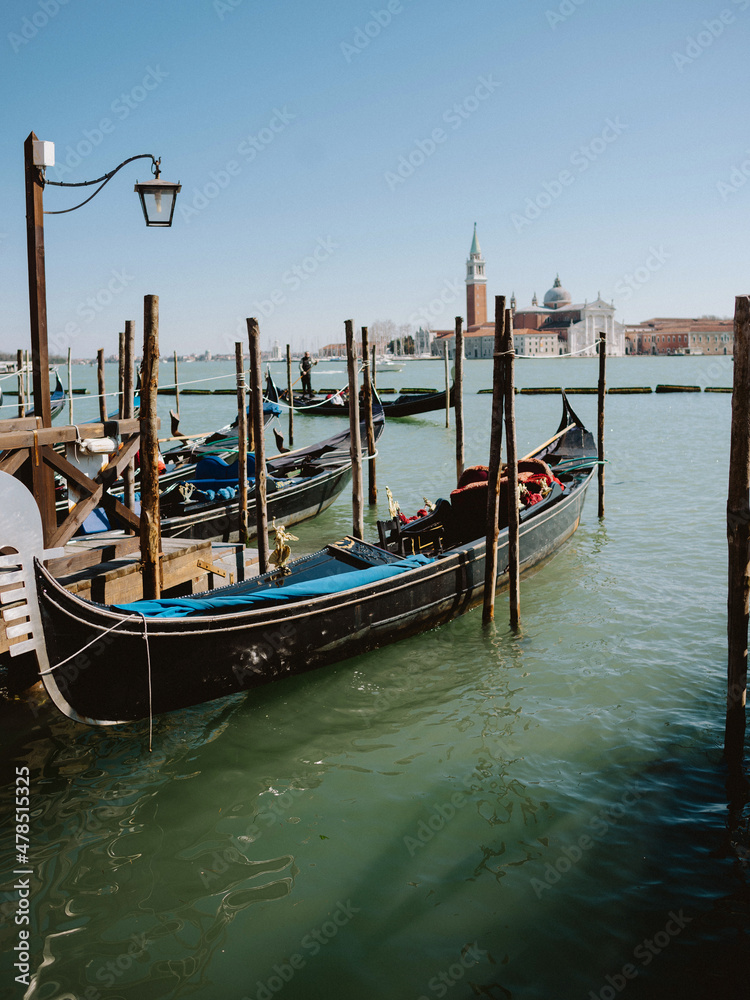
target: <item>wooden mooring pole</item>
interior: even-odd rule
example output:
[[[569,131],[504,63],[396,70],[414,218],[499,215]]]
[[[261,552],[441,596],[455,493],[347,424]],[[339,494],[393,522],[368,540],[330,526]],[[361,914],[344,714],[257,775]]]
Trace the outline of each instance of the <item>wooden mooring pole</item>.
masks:
[[[446,405],[445,422],[446,429],[450,427],[450,400],[449,396],[450,388],[449,355],[448,343],[447,338],[444,344],[444,358],[445,380]]]
[[[247,547],[248,537],[248,516],[247,503],[248,499],[247,478],[247,425],[246,392],[243,347],[242,342],[235,342],[236,377],[238,420],[237,428],[238,440],[238,478],[239,500],[238,516],[239,520],[238,534],[240,544]]]
[[[497,546],[499,534],[499,492],[501,468],[503,402],[504,384],[504,354],[505,296],[495,296],[495,330],[493,360],[493,388],[488,479],[488,491],[483,618],[483,625],[494,621],[494,607],[498,565]]]
[[[19,349],[17,353],[18,391],[18,417],[25,417],[25,389],[24,366],[24,351]]]
[[[104,348],[97,349],[97,378],[99,407],[100,421],[105,422],[107,418],[107,407],[105,394],[106,390],[105,379],[104,354]]]
[[[29,351],[25,351],[24,354],[25,359],[24,363],[25,379],[25,397],[27,402],[27,406],[33,405],[33,397],[31,363]]]
[[[250,378],[252,410],[253,447],[255,458],[255,510],[259,567],[259,573],[262,574],[268,571],[269,551],[266,488],[266,466],[263,413],[262,370],[260,343],[260,333],[257,318],[247,318],[247,325],[250,349]]]
[[[286,348],[287,393],[288,398],[287,400],[289,408],[288,427],[289,448],[293,449],[294,433],[294,404],[293,395],[292,366],[291,347],[287,343]]]
[[[457,482],[461,478],[464,468],[464,427],[463,394],[464,354],[463,321],[459,315],[455,320],[455,355],[454,368],[455,372],[454,383],[455,409],[456,439],[456,468]]]
[[[513,321],[511,310],[506,310],[505,317],[504,356],[505,380],[505,420],[508,485],[508,547],[510,626],[513,631],[518,630],[520,621],[520,552],[519,545],[520,523],[517,452],[515,419],[514,384],[514,356]]]
[[[373,415],[373,409],[372,386],[368,328],[362,326],[362,357],[364,366],[364,376],[363,381],[365,416],[368,456],[368,502],[370,506],[377,505],[376,465],[375,454],[376,454]]]
[[[135,322],[130,320],[125,322],[124,343],[124,380],[123,384],[124,402],[124,419],[131,419],[135,417],[134,396],[135,328]],[[132,510],[134,506],[135,483],[134,468],[134,460],[130,460],[124,472],[124,500],[127,507]]]
[[[68,404],[68,410],[69,424],[74,425],[74,410],[73,397],[72,374],[72,349],[68,346],[67,353],[67,382]]]
[[[346,320],[345,325],[349,396],[350,450],[352,465],[352,485],[353,537],[364,539],[364,523],[362,477],[361,439],[359,409],[357,360],[357,353],[354,338],[354,327],[353,320]]]
[[[118,383],[117,412],[120,419],[124,418],[124,366],[125,362],[124,353],[125,353],[124,346],[125,335],[124,331],[120,331],[118,335]]]
[[[180,416],[179,379],[178,376],[178,363],[176,350],[174,350],[173,357],[175,392],[175,409],[178,420]]]
[[[750,296],[736,296],[734,323],[734,365],[727,519],[728,561],[728,676],[725,740],[725,755],[730,765],[739,765],[743,757],[746,721],[746,705],[750,576],[749,554],[750,534]]]
[[[606,335],[601,335],[598,342],[599,362],[598,401],[598,430],[597,434],[598,456],[598,517],[603,519],[604,513],[605,469],[604,464],[605,407],[606,383]]]
[[[144,337],[141,375],[140,442],[140,484],[141,490],[140,543],[144,599],[155,599],[161,596],[160,555],[160,513],[158,459],[159,455],[157,405],[159,358],[159,300],[157,295],[145,295],[144,300]]]

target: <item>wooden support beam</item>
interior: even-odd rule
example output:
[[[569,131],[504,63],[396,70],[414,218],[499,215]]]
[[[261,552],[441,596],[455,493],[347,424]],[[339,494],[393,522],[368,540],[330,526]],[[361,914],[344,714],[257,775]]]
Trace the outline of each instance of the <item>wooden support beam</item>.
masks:
[[[371,375],[372,367],[369,360],[370,357],[368,327],[362,327],[362,358],[365,366],[363,383],[365,416],[368,456],[368,503],[372,506],[377,504],[376,464],[375,455],[376,451],[373,416],[372,380]]]
[[[238,514],[239,522],[239,541],[243,546],[247,546],[248,540],[248,511],[247,506],[248,500],[247,477],[247,410],[243,347],[241,342],[235,342],[236,379],[238,418],[237,428],[238,440],[238,478],[239,500]]]
[[[105,491],[102,496],[101,500],[101,504],[112,524],[113,520],[122,522],[123,526],[132,528],[136,531],[140,531],[140,520],[139,516],[129,509],[114,496]]]
[[[157,406],[159,351],[159,297],[151,294],[144,297],[144,337],[141,386],[141,408],[140,412],[141,434],[140,463],[141,503],[140,532],[143,573],[143,598],[148,599],[158,598],[161,593],[160,556],[161,546],[158,460],[159,456]]]
[[[103,423],[81,424],[74,426],[65,426],[33,429],[35,418],[23,418],[32,422],[30,427],[16,419],[9,421],[0,421],[0,451],[5,451],[59,443],[73,442],[81,438],[101,438],[111,436],[128,436],[139,431],[139,421],[135,419],[119,421],[115,420]],[[159,424],[157,419],[157,429]]]
[[[17,353],[18,391],[18,406],[17,413],[19,418],[25,417],[25,403],[24,380],[24,366],[23,351],[19,349]]]
[[[49,363],[47,333],[46,283],[45,263],[43,192],[44,183],[41,168],[33,164],[33,144],[38,138],[32,131],[25,141],[24,148],[26,196],[27,249],[31,334],[31,356],[35,415],[41,417],[43,426],[51,426],[51,407],[49,387]]]
[[[177,353],[174,349],[173,359],[174,369],[175,397],[176,409],[176,414],[179,420],[180,414],[180,400],[179,387],[178,366]]]
[[[97,349],[97,374],[98,396],[100,419],[101,423],[107,420],[106,390],[105,375],[104,348]]]
[[[288,397],[287,402],[289,407],[288,428],[289,448],[293,450],[294,434],[294,409],[293,390],[292,373],[291,350],[290,345],[286,344],[287,393]]]
[[[605,471],[604,458],[605,412],[606,378],[606,338],[603,334],[599,339],[598,345],[599,359],[598,400],[598,457],[599,461],[598,470],[598,515],[600,519],[604,516]]]
[[[262,369],[259,326],[256,318],[247,318],[247,324],[250,352],[250,370],[252,409],[252,423],[254,442],[255,466],[255,498],[257,543],[260,575],[268,571],[269,554],[266,485],[267,478],[264,433],[262,380]]]
[[[124,373],[125,363],[125,331],[120,331],[118,335],[118,382],[117,411],[120,419],[124,418],[124,387],[125,377]]]
[[[49,379],[44,232],[43,179],[41,168],[33,164],[33,145],[38,137],[31,131],[24,144],[28,278],[29,290],[32,376],[33,380],[34,414],[41,418],[43,428],[51,426],[51,409]],[[33,493],[41,514],[45,546],[49,547],[49,540],[56,526],[54,479],[52,472],[43,464],[31,461]]]
[[[10,475],[15,475],[30,455],[28,449],[20,449],[20,450],[12,452],[0,460],[0,470]]]
[[[505,394],[504,398],[508,487],[508,555],[510,626],[512,630],[518,631],[520,618],[520,583],[519,546],[520,524],[517,451],[514,400],[514,357],[513,318],[511,310],[506,310],[504,341]]]
[[[447,337],[444,343],[444,365],[446,402],[445,423],[446,428],[450,428],[450,399],[449,395],[450,391],[449,353]]]
[[[348,380],[349,392],[350,453],[352,464],[352,499],[353,521],[352,535],[360,540],[364,538],[361,443],[357,364],[357,353],[354,337],[354,327],[353,320],[345,320]]]
[[[724,751],[727,759],[732,768],[741,767],[745,741],[749,611],[750,607],[750,353],[750,295],[736,296],[734,323],[734,360],[727,521],[728,557],[728,654],[726,720]]]
[[[461,478],[464,468],[464,427],[463,394],[464,354],[463,321],[462,317],[458,316],[455,319],[455,373],[454,384],[455,406],[456,438],[456,459],[457,481]]]
[[[133,421],[135,412],[134,399],[135,328],[135,321],[129,320],[125,322],[124,345],[124,394],[123,419]],[[134,461],[130,460],[124,472],[124,503],[131,511],[134,507],[135,482]]]
[[[501,473],[502,429],[504,382],[504,356],[505,296],[495,296],[495,330],[493,360],[493,391],[488,478],[488,494],[485,569],[485,581],[483,607],[483,625],[494,620],[494,606],[496,589],[498,560],[497,549],[499,534],[499,485]]]
[[[68,406],[68,424],[74,425],[74,398],[72,372],[72,349],[68,346],[67,353],[67,384]]]

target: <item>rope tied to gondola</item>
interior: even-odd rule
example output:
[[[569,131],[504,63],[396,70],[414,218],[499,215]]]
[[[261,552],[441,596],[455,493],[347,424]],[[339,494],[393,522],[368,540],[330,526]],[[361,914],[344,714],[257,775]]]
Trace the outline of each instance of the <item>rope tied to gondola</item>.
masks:
[[[146,646],[147,669],[148,679],[149,703],[149,743],[148,750],[152,753],[153,714],[152,693],[152,678],[151,667],[150,648],[147,629],[147,620],[146,615],[142,612],[137,612],[143,620],[144,631],[143,636]]]
[[[112,626],[106,629],[99,635],[74,653],[45,670],[39,670],[40,676],[51,674],[72,660],[77,657],[87,649],[99,642],[104,636],[115,630],[125,623],[133,620],[134,616],[137,621],[137,615],[124,618],[118,621]]]
[[[89,648],[102,640],[105,636],[114,631],[127,622],[138,621],[139,617],[143,619],[143,637],[146,644],[147,671],[148,675],[149,705],[149,753],[152,749],[153,717],[152,692],[152,674],[149,642],[146,616],[141,612],[137,612],[133,615],[123,618],[97,636],[74,653],[50,667],[39,671],[41,677],[52,674],[71,661],[79,656]]]

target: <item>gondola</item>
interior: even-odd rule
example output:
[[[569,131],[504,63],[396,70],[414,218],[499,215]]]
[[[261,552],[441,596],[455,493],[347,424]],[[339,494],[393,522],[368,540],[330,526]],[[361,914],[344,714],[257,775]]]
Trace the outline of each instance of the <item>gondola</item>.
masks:
[[[56,383],[54,388],[50,394],[50,414],[52,420],[63,410],[67,397],[63,386],[59,378],[59,374],[55,372]],[[33,404],[25,410],[25,416],[30,417],[34,416],[35,408]]]
[[[445,409],[446,403],[446,392],[415,392],[400,393],[393,399],[384,399],[382,402],[387,419],[412,416]],[[295,413],[303,413],[309,415],[348,416],[348,405],[344,389],[340,394],[335,394],[326,399],[306,399],[299,395],[294,396]],[[450,387],[449,393],[450,407],[455,405],[454,386]],[[286,398],[286,392],[281,392],[280,397],[283,402]]]
[[[313,517],[325,510],[336,500],[352,477],[349,428],[321,442],[273,457],[266,461],[267,510],[269,523],[273,521],[278,525],[291,525]],[[239,505],[237,479],[237,461],[229,465],[222,457],[210,455],[199,460],[190,479],[173,483],[160,495],[161,532],[163,536],[197,539],[220,538],[227,542],[239,529]],[[248,499],[248,538],[256,538],[256,509],[252,491],[254,480],[254,458],[251,452],[248,456],[248,473],[251,486]],[[383,410],[379,400],[373,411],[373,423],[376,443],[384,429]],[[365,426],[361,424],[361,437],[365,441]]]
[[[380,647],[452,620],[482,602],[484,588],[486,484],[486,466],[466,470],[465,481],[432,511],[405,524],[399,519],[379,523],[379,544],[349,537],[261,576],[195,597],[108,606],[93,604],[65,590],[41,564],[41,527],[30,528],[31,505],[10,497],[1,543],[14,546],[18,555],[1,557],[0,565],[22,567],[13,580],[25,586],[28,597],[26,632],[36,633],[22,647],[36,643],[42,679],[55,705],[73,720],[104,725],[137,720],[222,697]],[[594,441],[563,397],[563,418],[557,434],[533,456],[531,469],[547,469],[548,491],[521,512],[520,551],[521,569],[528,570],[553,554],[575,532],[597,460]],[[501,529],[498,546],[499,586],[507,584],[507,528]]]
[[[237,450],[237,439],[235,434],[233,453],[225,451],[226,444],[214,454],[209,452],[194,463],[167,470],[159,476],[161,536],[201,540],[220,539],[226,542],[237,536],[240,524]],[[266,462],[267,508],[269,523],[275,521],[277,525],[291,525],[315,517],[333,503],[351,479],[350,432],[348,428],[323,441],[269,458]],[[256,510],[253,492],[254,482],[254,454],[248,453],[248,539],[256,537]],[[81,526],[80,534],[100,533],[112,527],[105,513],[98,507]],[[383,408],[377,396],[372,414],[376,444],[384,429]],[[361,439],[365,439],[366,427],[361,423]],[[112,490],[113,495],[121,495],[120,487]],[[226,459],[231,455],[235,459],[231,463]]]
[[[237,450],[237,430],[238,420],[236,416],[233,422],[202,437],[192,439],[183,443],[178,442],[171,448],[164,451],[162,456],[167,468],[160,474],[160,482],[163,486],[191,475],[199,458],[208,454],[224,457]],[[266,428],[283,410],[278,402],[279,394],[271,376],[268,371],[263,404],[263,423]],[[180,419],[170,410],[172,421],[172,433],[175,438],[179,436],[178,424]],[[248,422],[251,417],[250,405],[248,404]]]

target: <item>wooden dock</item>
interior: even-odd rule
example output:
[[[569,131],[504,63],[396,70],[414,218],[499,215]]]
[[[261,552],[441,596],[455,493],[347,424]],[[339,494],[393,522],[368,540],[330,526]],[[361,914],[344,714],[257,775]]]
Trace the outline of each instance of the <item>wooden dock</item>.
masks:
[[[47,569],[71,592],[85,599],[106,605],[128,603],[143,598],[143,583],[138,536],[113,532],[102,535],[79,538],[65,546],[65,556],[47,562]],[[225,543],[200,540],[163,538],[161,564],[162,596],[173,597],[190,595],[243,580],[257,572],[257,552],[235,543]],[[2,619],[0,619],[0,655],[7,653],[9,645]]]

